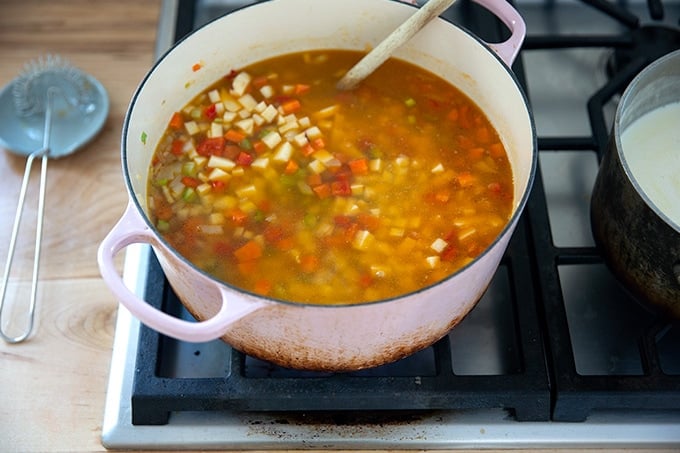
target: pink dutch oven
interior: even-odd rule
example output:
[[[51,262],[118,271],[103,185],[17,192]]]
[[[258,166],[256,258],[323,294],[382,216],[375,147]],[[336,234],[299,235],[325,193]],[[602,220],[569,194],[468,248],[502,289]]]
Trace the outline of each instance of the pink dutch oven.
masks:
[[[442,76],[470,96],[489,117],[508,151],[514,175],[514,211],[507,225],[493,244],[465,268],[437,284],[392,299],[357,305],[327,306],[291,303],[251,294],[212,278],[174,251],[155,230],[146,213],[146,187],[150,160],[171,114],[228,71],[279,54],[309,49],[336,48],[363,50],[374,45],[414,12],[412,6],[389,0],[273,0],[245,8],[215,20],[181,41],[156,63],[134,95],[125,120],[122,141],[122,164],[130,200],[124,215],[100,245],[98,258],[102,276],[119,301],[141,322],[163,334],[190,342],[203,342],[219,338],[247,354],[286,367],[315,370],[348,371],[381,365],[404,357],[430,345],[444,336],[465,317],[485,292],[497,268],[528,197],[535,171],[537,156],[534,126],[526,99],[510,68],[525,36],[525,24],[517,12],[503,0],[475,0],[505,22],[512,34],[506,42],[489,44],[443,19],[435,19],[398,51],[397,56]],[[151,244],[173,289],[197,322],[183,321],[153,308],[126,287],[116,269],[113,258],[133,242]],[[191,69],[197,62],[203,66],[198,72]]]

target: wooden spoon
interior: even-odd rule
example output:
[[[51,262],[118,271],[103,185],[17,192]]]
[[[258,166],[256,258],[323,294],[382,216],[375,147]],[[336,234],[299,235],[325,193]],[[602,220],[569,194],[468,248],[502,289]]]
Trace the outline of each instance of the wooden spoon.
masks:
[[[339,90],[349,90],[355,87],[391,56],[394,51],[411,38],[422,28],[433,19],[438,16],[457,0],[428,0],[426,4],[420,8],[367,54],[342,77],[338,82],[336,86]]]

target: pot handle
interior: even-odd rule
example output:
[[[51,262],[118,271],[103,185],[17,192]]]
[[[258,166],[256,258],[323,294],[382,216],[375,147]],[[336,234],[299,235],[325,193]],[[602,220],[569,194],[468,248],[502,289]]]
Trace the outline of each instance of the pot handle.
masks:
[[[506,0],[473,0],[488,10],[498,17],[508,28],[512,34],[506,41],[499,43],[486,43],[490,48],[494,50],[501,59],[510,67],[519,53],[522,44],[526,36],[526,25],[523,19],[517,10],[510,5]]]
[[[132,202],[130,202],[121,218],[105,238],[98,249],[98,263],[103,279],[120,302],[140,321],[151,328],[165,335],[181,340],[191,342],[205,342],[220,338],[228,327],[238,320],[268,304],[264,302],[232,300],[227,304],[227,294],[221,285],[216,285],[221,295],[222,305],[218,313],[208,320],[197,322],[186,321],[167,314],[153,307],[133,293],[125,284],[116,269],[114,262],[115,255],[129,245],[136,243],[145,243],[151,245],[159,245],[151,230],[141,218]]]

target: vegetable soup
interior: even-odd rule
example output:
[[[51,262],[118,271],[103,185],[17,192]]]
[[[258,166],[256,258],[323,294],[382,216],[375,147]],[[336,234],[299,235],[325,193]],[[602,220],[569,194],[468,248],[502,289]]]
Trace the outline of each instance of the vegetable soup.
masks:
[[[317,304],[347,304],[374,301],[402,295],[436,283],[470,262],[492,243],[510,219],[513,199],[512,171],[503,144],[486,116],[467,96],[440,77],[404,61],[392,57],[353,91],[337,91],[335,84],[364,54],[352,51],[322,50],[283,55],[230,72],[173,115],[153,157],[149,174],[148,206],[152,223],[174,249],[198,267],[222,281],[251,292],[286,301]]]

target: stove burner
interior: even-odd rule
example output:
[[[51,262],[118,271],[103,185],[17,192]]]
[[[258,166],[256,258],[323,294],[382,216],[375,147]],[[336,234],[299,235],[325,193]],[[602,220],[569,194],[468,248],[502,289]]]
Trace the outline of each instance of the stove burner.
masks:
[[[608,59],[606,66],[607,75],[611,77],[623,71],[631,63],[638,60],[643,61],[643,66],[647,65],[659,58],[667,54],[680,48],[680,29],[661,25],[645,25],[632,30],[630,35],[631,41],[630,46],[620,47],[616,48]],[[621,91],[626,87],[624,86]]]

